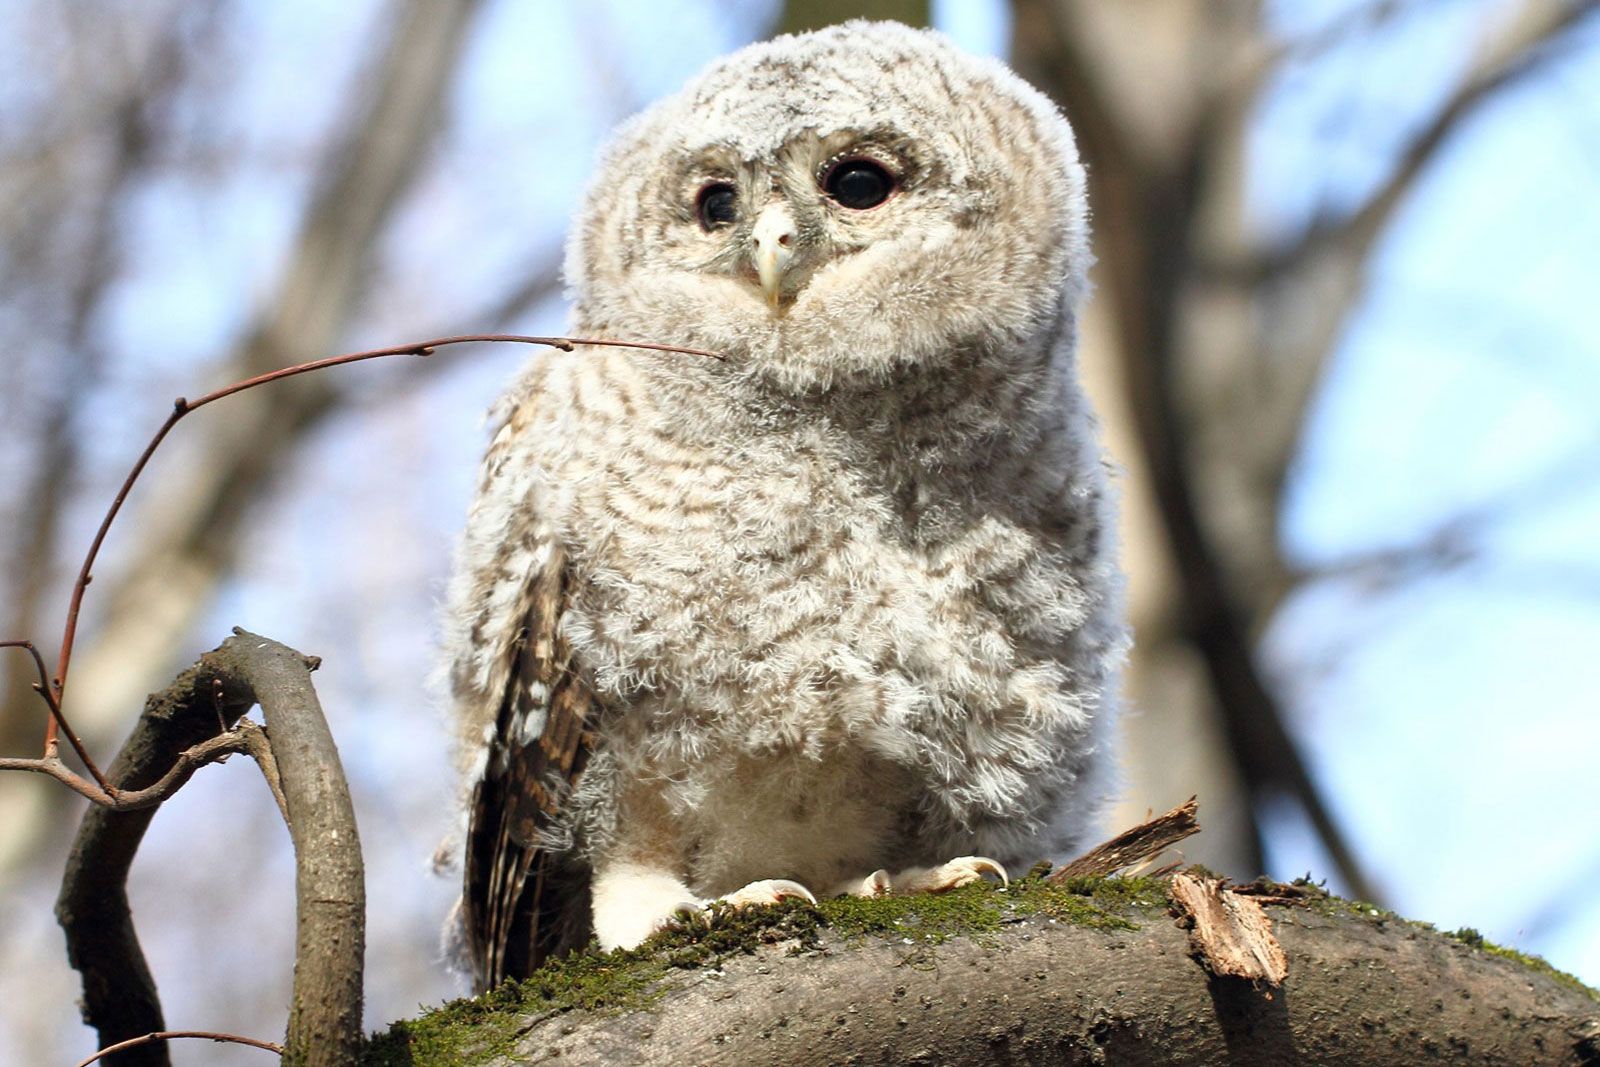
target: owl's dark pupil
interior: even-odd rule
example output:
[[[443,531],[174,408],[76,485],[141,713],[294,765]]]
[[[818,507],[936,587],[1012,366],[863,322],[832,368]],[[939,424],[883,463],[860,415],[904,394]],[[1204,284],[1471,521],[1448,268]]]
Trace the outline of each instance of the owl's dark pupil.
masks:
[[[893,188],[893,178],[885,168],[869,160],[848,160],[833,168],[825,178],[825,191],[842,206],[860,210],[876,207],[887,199]]]
[[[735,222],[737,214],[737,200],[736,191],[732,185],[725,183],[714,183],[703,188],[697,197],[697,205],[700,222],[705,229],[709,230]]]

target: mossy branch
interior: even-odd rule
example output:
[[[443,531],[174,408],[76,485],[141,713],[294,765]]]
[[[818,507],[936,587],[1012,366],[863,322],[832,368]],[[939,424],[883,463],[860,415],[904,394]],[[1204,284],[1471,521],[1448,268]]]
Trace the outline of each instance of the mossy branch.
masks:
[[[1288,977],[1277,987],[1215,976],[1191,955],[1190,936],[1176,917],[1165,880],[1100,877],[1051,882],[1034,875],[1004,890],[983,884],[940,896],[838,900],[724,916],[711,926],[676,928],[633,952],[573,956],[478,1000],[456,1002],[376,1036],[363,1053],[366,1064],[716,1064],[1181,1062],[1390,1064],[1456,1056],[1477,1064],[1600,1063],[1600,1002],[1595,993],[1538,961],[1496,953],[1386,913],[1307,890],[1258,895],[1289,960]]]

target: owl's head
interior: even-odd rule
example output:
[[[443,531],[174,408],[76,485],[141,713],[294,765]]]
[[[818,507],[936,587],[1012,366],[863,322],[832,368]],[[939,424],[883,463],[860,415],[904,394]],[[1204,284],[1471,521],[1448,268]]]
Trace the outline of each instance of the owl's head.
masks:
[[[631,338],[717,350],[758,380],[797,392],[854,381],[874,381],[907,364],[931,365],[974,350],[1038,360],[1041,347],[1070,331],[1089,259],[1083,175],[1069,127],[1051,103],[998,62],[964,54],[939,34],[890,23],[852,23],[750,46],[714,64],[679,92],[626,123],[603,156],[569,249],[567,273],[583,322]]]

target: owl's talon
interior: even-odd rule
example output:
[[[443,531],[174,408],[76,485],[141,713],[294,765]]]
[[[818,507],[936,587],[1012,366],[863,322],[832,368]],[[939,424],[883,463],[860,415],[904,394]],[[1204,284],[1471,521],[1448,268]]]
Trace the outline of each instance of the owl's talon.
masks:
[[[892,890],[892,879],[888,871],[880,868],[863,879],[858,890],[851,895],[867,897],[874,897],[888,895]]]
[[[1003,865],[997,861],[984,857],[975,857],[963,857],[951,862],[971,864],[980,877],[984,875],[994,875],[1000,880],[1002,887],[1009,887],[1009,876]]]
[[[918,868],[898,873],[892,879],[893,892],[898,895],[917,893],[939,893],[962,887],[981,880],[987,875],[997,877],[1003,886],[1009,886],[1009,877],[1003,866],[998,861],[982,856],[962,856],[933,868]]]
[[[669,922],[709,924],[710,914],[707,909],[709,902],[690,898],[679,902],[672,911]]]
[[[737,909],[753,906],[774,904],[786,899],[802,899],[814,905],[816,900],[812,893],[804,886],[796,882],[782,879],[770,879],[753,882],[730,894],[721,897],[712,903],[723,903]]]

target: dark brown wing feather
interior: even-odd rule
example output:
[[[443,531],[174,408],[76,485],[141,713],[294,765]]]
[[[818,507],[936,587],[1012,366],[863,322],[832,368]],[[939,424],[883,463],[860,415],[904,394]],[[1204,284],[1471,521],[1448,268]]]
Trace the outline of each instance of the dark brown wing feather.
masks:
[[[567,576],[563,554],[554,545],[544,567],[535,575],[528,614],[515,649],[483,777],[475,787],[470,806],[464,862],[464,918],[477,990],[491,989],[505,979],[524,977],[549,957],[581,945],[588,937],[589,908],[587,872],[541,845],[541,835],[557,815],[561,801],[582,773],[591,746],[591,699],[571,663],[571,652],[558,630]]]

